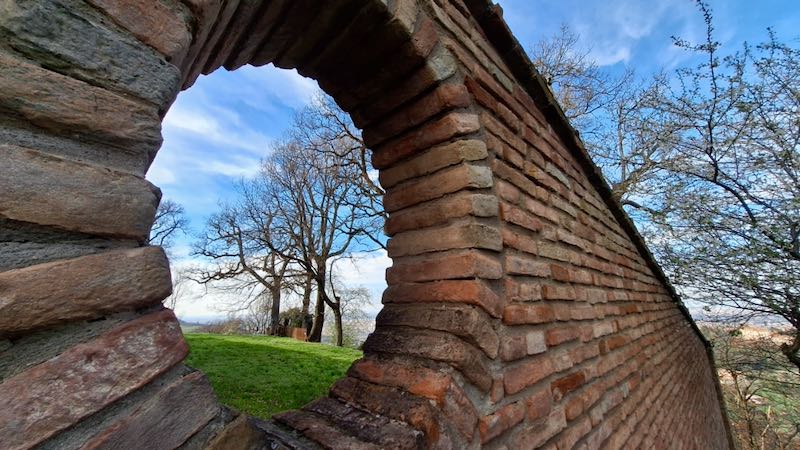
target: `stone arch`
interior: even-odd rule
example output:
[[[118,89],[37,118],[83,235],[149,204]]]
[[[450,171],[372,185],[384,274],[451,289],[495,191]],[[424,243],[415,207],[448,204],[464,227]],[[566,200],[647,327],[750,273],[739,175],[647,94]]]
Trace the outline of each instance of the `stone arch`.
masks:
[[[0,232],[4,257],[0,263],[0,405],[0,440],[11,448],[258,448],[268,442],[290,448],[410,448],[659,446],[669,434],[675,445],[726,448],[731,444],[708,347],[557,106],[504,23],[499,9],[486,0],[339,0],[328,2],[233,0],[11,0],[0,8],[0,133],[4,137],[0,159]],[[160,195],[143,177],[160,144],[160,120],[181,88],[188,88],[202,72],[271,63],[316,79],[363,130],[387,194],[389,249],[393,262],[377,328],[365,345],[365,354],[323,399],[266,423],[236,417],[216,404],[205,377],[180,365],[187,351],[173,314],[159,305],[170,289],[168,264],[160,248],[143,247]]]

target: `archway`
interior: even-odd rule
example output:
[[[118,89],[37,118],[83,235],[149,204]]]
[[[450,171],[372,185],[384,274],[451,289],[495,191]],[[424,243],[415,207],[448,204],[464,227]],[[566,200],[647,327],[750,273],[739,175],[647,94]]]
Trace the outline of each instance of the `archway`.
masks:
[[[730,444],[708,347],[602,179],[494,7],[487,1],[334,1],[321,6],[308,1],[164,0],[153,4],[119,0],[57,0],[38,2],[17,0],[0,12],[0,108],[10,112],[4,123],[0,214],[7,243],[0,281],[5,290],[0,321],[4,356],[0,402],[11,406],[0,411],[0,437],[11,448],[46,447],[91,448],[133,445],[150,448],[229,446],[244,439],[279,442],[288,447],[414,448],[628,446],[655,446],[669,434],[675,445],[727,448]],[[332,390],[330,396],[268,424],[253,425],[219,410],[201,374],[181,367],[186,348],[171,312],[159,306],[171,284],[165,258],[159,248],[140,247],[149,229],[160,194],[142,178],[160,143],[159,122],[181,86],[187,89],[200,73],[271,62],[315,78],[363,130],[387,193],[389,252],[393,262],[376,331],[365,344],[365,355]]]

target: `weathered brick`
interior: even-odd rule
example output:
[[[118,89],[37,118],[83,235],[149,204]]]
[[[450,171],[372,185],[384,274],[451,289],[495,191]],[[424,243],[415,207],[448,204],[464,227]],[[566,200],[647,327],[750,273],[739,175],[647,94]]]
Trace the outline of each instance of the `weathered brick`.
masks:
[[[171,293],[172,285],[167,259],[160,247],[145,247],[136,249],[112,251],[73,259],[42,264],[0,273],[0,336],[8,336],[61,323],[85,319],[91,319],[122,310],[133,310],[160,302]]]
[[[491,188],[493,182],[491,172],[486,167],[461,164],[450,168],[448,168],[434,174],[392,188],[385,194],[383,202],[385,210],[390,213],[413,205],[441,197],[448,194],[462,190],[481,189]]]
[[[385,231],[387,235],[392,236],[400,232],[412,230],[443,224],[453,219],[470,216],[477,217],[494,217],[498,215],[498,202],[495,196],[485,194],[475,193],[471,191],[461,191],[438,199],[391,213],[385,224]]]
[[[423,304],[409,305],[387,304],[376,317],[376,324],[383,326],[405,326],[449,332],[466,340],[482,350],[491,358],[495,358],[498,354],[499,338],[492,325],[490,317],[480,308],[469,305],[457,304],[443,304],[427,305]]]
[[[423,367],[419,367],[394,361],[369,358],[364,358],[355,362],[348,371],[348,375],[376,384],[399,387],[413,394],[431,399],[440,405],[444,403],[445,394],[452,380],[448,374]]]
[[[510,274],[515,274],[546,278],[549,278],[551,274],[549,264],[545,262],[539,261],[531,257],[527,257],[514,255],[508,255],[505,261],[506,272]]]
[[[386,417],[404,422],[421,431],[425,434],[426,443],[430,446],[435,445],[441,438],[441,425],[437,419],[435,411],[431,404],[427,400],[396,389],[362,381],[351,377],[347,377],[336,382],[331,388],[331,396],[355,404],[360,405],[368,410]],[[276,418],[281,421],[281,415]]]
[[[191,40],[191,29],[190,16],[184,6],[177,2],[150,1],[140,0],[131,1],[111,0],[88,0],[91,4],[100,9],[116,23],[129,31],[142,42],[152,47],[166,57],[166,60],[179,67],[183,57],[188,51]]]
[[[503,227],[501,233],[504,246],[533,255],[538,255],[538,247],[537,240],[532,238],[532,235],[528,232],[524,230],[516,230],[511,227]]]
[[[503,407],[491,414],[481,418],[478,425],[481,437],[481,442],[485,443],[493,439],[520,422],[524,419],[526,409],[523,402],[515,402]]]
[[[334,446],[341,446],[345,448],[357,450],[380,450],[380,446],[372,443],[366,442],[343,432],[339,428],[325,420],[318,415],[312,413],[301,411],[289,411],[284,413],[276,415],[275,420],[285,424],[300,432],[305,436],[322,445],[323,448],[334,448]]]
[[[56,357],[7,379],[0,384],[0,404],[6,405],[0,411],[0,439],[9,450],[29,448],[38,444],[144,385],[182,360],[188,351],[177,320],[170,310],[164,310],[121,325],[91,341],[73,346]]]
[[[84,81],[89,84],[143,99],[163,111],[174,99],[178,92],[180,84],[180,74],[178,68],[166,62],[162,56],[149,47],[125,33],[120,33],[96,17],[96,11],[88,5],[62,0],[53,0],[46,2],[33,2],[21,0],[10,0],[5,3],[4,13],[0,19],[0,29],[4,42],[18,53],[37,61],[43,66],[53,68],[70,77]],[[102,120],[99,113],[97,120]]]
[[[379,175],[380,183],[384,188],[389,189],[401,182],[431,173],[443,168],[466,161],[478,161],[488,157],[486,144],[481,141],[472,139],[465,139],[437,146],[415,157],[381,171]]]
[[[372,163],[375,168],[384,169],[418,152],[457,136],[463,136],[478,131],[480,126],[477,116],[463,112],[454,112],[432,122],[427,123],[419,128],[383,144],[374,150],[372,158]]]
[[[395,112],[389,117],[376,124],[371,125],[369,129],[364,132],[364,141],[368,147],[373,148],[390,138],[402,132],[427,120],[433,116],[448,110],[469,106],[471,98],[465,87],[461,84],[452,83],[439,85],[435,90],[410,104]]]
[[[534,324],[552,322],[554,319],[553,311],[551,306],[543,303],[530,303],[526,304],[514,304],[506,306],[503,313],[503,322],[509,325]]]
[[[423,283],[408,283],[391,285],[384,292],[383,303],[447,302],[472,304],[480,306],[493,316],[500,317],[502,310],[502,305],[500,297],[484,282],[480,280],[443,280]]]
[[[549,376],[555,371],[551,360],[547,354],[545,354],[520,363],[511,368],[507,369],[504,374],[504,386],[506,394],[515,394]]]
[[[502,247],[500,235],[496,228],[473,222],[468,222],[457,223],[443,227],[403,232],[392,237],[388,244],[388,253],[391,258],[402,256],[455,249],[476,248],[499,251]]]
[[[200,372],[192,372],[162,389],[128,415],[120,419],[94,437],[82,446],[80,450],[89,450],[123,448],[177,448],[202,428],[219,413],[220,408],[210,384],[206,377]]]
[[[534,232],[542,230],[542,223],[535,217],[525,212],[519,207],[514,206],[501,202],[500,205],[500,215],[501,219],[513,224]]]
[[[375,444],[377,448],[417,449],[424,444],[422,433],[402,423],[358,409],[349,404],[328,397],[324,397],[304,406],[302,410],[315,413],[304,420],[304,425],[314,428],[321,423],[331,422],[336,428],[335,432],[343,432],[364,442]],[[317,440],[328,448],[341,446],[343,442],[340,437],[321,432],[317,434]],[[282,416],[283,421],[290,422],[291,413]],[[311,432],[305,434],[311,437]],[[303,430],[302,426],[296,428]]]
[[[527,417],[528,421],[532,422],[546,416],[550,413],[552,405],[552,400],[550,388],[543,388],[538,390],[528,397],[526,401],[527,409]]]
[[[552,382],[551,387],[554,401],[558,402],[565,395],[579,388],[586,381],[586,377],[583,371],[578,371],[562,377]]]
[[[580,335],[580,329],[573,325],[560,325],[546,330],[546,341],[548,346],[556,346],[569,341],[578,339]]]
[[[472,345],[457,337],[447,333],[423,330],[388,331],[378,330],[368,337],[363,346],[365,352],[376,352],[401,354],[426,358],[450,364],[457,369],[469,380],[482,390],[487,392],[491,387],[492,379],[482,353]]]
[[[94,86],[42,68],[4,54],[0,54],[0,108],[13,112],[31,124],[51,132],[73,136],[91,136],[91,140],[116,147],[110,151],[130,154],[129,163],[119,169],[143,175],[161,142],[160,121],[157,107],[143,104]]]
[[[469,250],[465,252],[426,255],[423,259],[413,258],[403,258],[395,259],[392,266],[387,269],[387,283],[391,285],[403,282],[414,282],[473,277],[488,279],[498,279],[502,277],[502,269],[498,258],[476,250]]]

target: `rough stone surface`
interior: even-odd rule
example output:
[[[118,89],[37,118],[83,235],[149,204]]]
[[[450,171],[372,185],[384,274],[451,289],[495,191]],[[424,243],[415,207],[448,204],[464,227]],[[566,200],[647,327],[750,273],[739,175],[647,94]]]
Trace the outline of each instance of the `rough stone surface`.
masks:
[[[103,17],[95,15],[91,7],[77,0],[7,0],[0,11],[0,33],[7,46],[38,61],[42,66],[81,80],[146,100],[163,109],[174,100],[179,85],[180,75],[177,68],[166,62],[163,57],[150,48],[133,38],[117,32],[103,23]]]
[[[0,52],[0,109],[46,132],[71,138],[75,137],[101,143],[104,147],[83,156],[74,151],[67,153],[79,160],[111,162],[117,157],[104,158],[101,152],[128,154],[118,164],[122,170],[143,174],[161,143],[160,122],[157,108],[137,102],[89,84],[11,57]],[[46,138],[38,140],[15,136],[21,134],[18,130],[5,144],[21,144],[25,142],[40,142]],[[53,152],[61,152],[57,146],[46,146]]]
[[[4,173],[0,181],[0,217],[13,220],[51,226],[66,230],[113,237],[130,238],[144,241],[150,229],[160,197],[160,191],[148,182],[140,178],[127,174],[58,158],[29,149],[0,144],[0,172]]]
[[[172,285],[167,259],[160,247],[145,247],[137,249],[113,251],[69,260],[64,260],[0,273],[0,336],[13,336],[22,332],[82,319],[91,319],[122,310],[133,310],[160,302],[170,294]]]
[[[82,446],[80,450],[89,450],[137,448],[145,448],[149,450],[170,450],[178,447],[217,415],[219,409],[216,398],[206,377],[201,372],[193,372],[178,380],[157,393],[129,415],[116,422]]]
[[[0,411],[0,439],[9,450],[29,448],[137,389],[182,360],[188,351],[177,321],[171,311],[165,310],[124,324],[96,339],[73,347],[56,357],[4,381],[0,386],[0,404],[6,405]]]
[[[100,9],[106,14],[117,24],[126,29],[143,43],[148,45],[164,56],[166,60],[175,66],[179,66],[188,49],[191,38],[191,16],[187,8],[175,0],[158,0],[154,1],[140,0],[88,0],[90,4]]]

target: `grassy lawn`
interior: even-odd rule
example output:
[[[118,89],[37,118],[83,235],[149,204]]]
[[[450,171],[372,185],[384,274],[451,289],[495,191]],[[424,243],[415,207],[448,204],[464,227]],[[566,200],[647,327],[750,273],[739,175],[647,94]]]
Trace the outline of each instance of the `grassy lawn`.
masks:
[[[201,370],[207,374],[220,401],[224,404],[257,417],[267,418],[276,413],[297,408],[325,394],[333,382],[342,377],[353,361],[363,356],[360,351],[320,344],[302,342],[287,338],[261,336],[257,337],[186,333],[185,335],[190,347],[190,354],[185,364]]]

